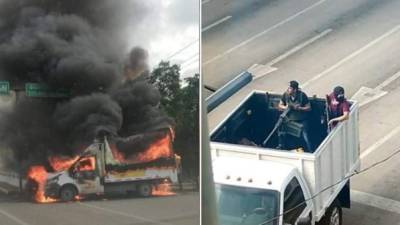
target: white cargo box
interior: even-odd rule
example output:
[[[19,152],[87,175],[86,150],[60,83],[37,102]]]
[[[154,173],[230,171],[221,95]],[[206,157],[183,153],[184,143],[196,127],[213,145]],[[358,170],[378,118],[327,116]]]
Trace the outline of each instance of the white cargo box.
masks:
[[[358,106],[356,102],[351,102],[350,117],[348,121],[341,123],[320,141],[314,153],[298,153],[291,151],[255,146],[247,146],[234,143],[227,137],[221,138],[232,127],[237,127],[226,125],[231,120],[241,120],[238,115],[239,111],[246,112],[246,115],[256,113],[250,109],[263,100],[249,103],[257,95],[260,99],[266,92],[255,91],[242,101],[227,117],[227,118],[218,125],[211,134],[211,150],[213,159],[221,157],[232,157],[270,161],[287,164],[296,167],[303,176],[307,183],[312,196],[333,185],[333,187],[321,193],[313,200],[315,216],[318,221],[324,215],[325,209],[329,206],[339,193],[349,179],[345,178],[360,168],[359,156],[358,119]],[[325,101],[324,99],[320,99],[314,98],[315,101]],[[262,125],[264,123],[255,121],[254,123]],[[274,95],[275,99],[279,99],[279,95]],[[258,142],[263,139],[258,138]]]

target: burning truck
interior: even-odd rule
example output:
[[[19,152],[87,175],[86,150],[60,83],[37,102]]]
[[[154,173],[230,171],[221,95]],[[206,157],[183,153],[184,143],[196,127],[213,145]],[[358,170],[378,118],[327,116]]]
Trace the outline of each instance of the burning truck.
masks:
[[[74,0],[19,0],[17,5],[14,0],[1,0],[0,5],[0,82],[6,82],[15,97],[13,106],[6,110],[0,109],[0,150],[9,148],[12,152],[12,160],[5,160],[9,168],[27,176],[27,187],[38,202],[68,201],[89,194],[106,194],[112,192],[128,192],[135,191],[144,196],[167,193],[159,188],[176,181],[180,168],[179,158],[174,153],[172,149],[174,122],[160,109],[161,93],[150,81],[147,51],[139,47],[134,48],[127,54],[132,37],[127,35],[133,33],[135,26],[146,18],[145,14],[153,7],[144,1]]]
[[[109,143],[107,136],[99,138],[79,155],[71,159],[51,158],[48,161],[55,172],[47,172],[44,166],[32,166],[28,172],[28,177],[27,188],[37,202],[45,203],[59,201],[70,201],[81,198],[86,195],[97,195],[115,193],[126,193],[135,192],[141,196],[146,197],[153,195],[170,195],[174,194],[168,189],[170,185],[178,182],[178,177],[180,170],[180,157],[174,154],[172,147],[172,143],[174,136],[172,129],[167,129],[151,132],[149,132],[161,137],[153,143],[144,151],[132,157],[126,158],[118,149],[118,145],[128,142],[137,141],[145,136],[141,135],[132,136],[126,139],[120,140],[113,144]]]

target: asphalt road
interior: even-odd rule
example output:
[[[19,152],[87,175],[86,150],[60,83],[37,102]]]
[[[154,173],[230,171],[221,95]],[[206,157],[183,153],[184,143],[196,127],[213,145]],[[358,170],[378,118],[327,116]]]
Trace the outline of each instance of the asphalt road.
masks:
[[[189,193],[182,193],[175,196],[144,198],[123,198],[113,197],[89,199],[78,202],[64,203],[40,204],[33,203],[19,197],[15,196],[0,195],[0,225],[90,225],[132,225],[199,225],[199,194],[191,192]]]
[[[387,156],[400,148],[400,103],[400,59],[400,0],[355,0],[351,1],[341,0],[286,0],[274,1],[265,1],[252,11],[246,10],[231,15],[229,19],[203,32],[203,75],[204,83],[218,88],[237,74],[255,64],[263,65],[266,69],[254,75],[260,76],[208,115],[211,130],[249,93],[255,89],[281,93],[286,89],[288,81],[294,79],[299,80],[305,92],[310,96],[315,94],[321,96],[328,93],[336,85],[344,86],[350,98],[361,90],[367,90],[367,95],[354,97],[362,103],[359,120],[362,167],[365,167]],[[351,178],[353,208],[344,210],[344,225],[377,225],[400,224],[400,171],[398,167],[400,155],[367,173]]]

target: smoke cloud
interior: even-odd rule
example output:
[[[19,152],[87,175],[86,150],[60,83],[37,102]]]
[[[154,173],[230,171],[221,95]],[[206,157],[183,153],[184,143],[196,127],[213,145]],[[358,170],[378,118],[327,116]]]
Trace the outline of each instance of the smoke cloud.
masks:
[[[0,136],[4,147],[12,149],[16,160],[27,162],[45,162],[50,155],[73,155],[78,153],[101,133],[120,138],[168,127],[173,123],[158,107],[160,97],[158,91],[147,82],[145,74],[149,71],[134,67],[136,65],[147,69],[143,62],[147,61],[147,54],[137,54],[139,48],[135,48],[127,57],[125,53],[128,45],[127,30],[135,21],[139,24],[149,9],[142,1],[108,0],[0,0],[0,80],[10,81],[12,89],[17,89],[17,101],[12,111],[2,113],[0,120]],[[27,82],[43,83],[55,90],[66,89],[70,91],[70,98],[38,98],[26,97],[22,91]],[[139,71],[137,76],[126,76],[127,71]],[[130,150],[127,155],[144,149]]]

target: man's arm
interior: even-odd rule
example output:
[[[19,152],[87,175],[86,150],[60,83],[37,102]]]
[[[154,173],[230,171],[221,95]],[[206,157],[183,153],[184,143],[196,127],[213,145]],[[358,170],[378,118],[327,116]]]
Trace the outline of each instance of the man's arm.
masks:
[[[294,108],[295,110],[309,112],[307,111],[311,111],[311,105],[307,95],[303,92],[301,92],[302,96],[302,100],[301,105],[295,105]]]
[[[342,122],[349,119],[349,112],[347,111],[345,111],[342,116],[334,118],[329,121],[329,124],[332,124],[334,122]]]
[[[288,108],[288,105],[286,101],[286,94],[285,92],[282,96],[282,97],[278,105],[278,110],[284,111],[285,110]]]
[[[311,110],[311,106],[310,103],[305,104],[307,105],[301,106],[297,105],[293,108],[296,110],[302,111],[306,111],[307,112]]]
[[[281,100],[280,101],[278,105],[278,109],[282,111],[286,110],[288,107],[288,105]]]
[[[330,124],[334,122],[342,122],[349,119],[349,115],[350,109],[349,111],[350,105],[348,102],[345,102],[343,108],[343,115],[332,119],[329,121],[329,125]]]

